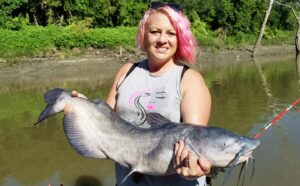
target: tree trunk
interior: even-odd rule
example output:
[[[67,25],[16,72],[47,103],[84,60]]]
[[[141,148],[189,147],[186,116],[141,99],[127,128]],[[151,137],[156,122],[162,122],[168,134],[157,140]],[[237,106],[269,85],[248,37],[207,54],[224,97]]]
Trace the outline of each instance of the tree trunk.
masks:
[[[252,57],[254,57],[257,51],[257,49],[259,46],[264,33],[265,27],[269,16],[274,2],[274,0],[270,0],[269,3],[269,5],[265,15],[264,20],[261,27],[259,35],[254,46],[252,53]]]
[[[68,11],[69,13],[69,17],[72,18],[72,13],[69,9]]]
[[[300,52],[300,20],[298,17],[297,22],[297,30],[296,34],[295,41],[296,54],[298,55]]]
[[[60,21],[59,26],[62,26],[64,22],[64,15],[61,15],[60,17]]]
[[[35,14],[33,14],[34,22],[37,27],[39,25],[36,17]]]

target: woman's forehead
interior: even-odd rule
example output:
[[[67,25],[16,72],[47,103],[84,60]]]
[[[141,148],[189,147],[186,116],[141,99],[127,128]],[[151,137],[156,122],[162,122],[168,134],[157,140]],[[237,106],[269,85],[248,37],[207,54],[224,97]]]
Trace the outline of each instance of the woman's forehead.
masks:
[[[157,12],[149,16],[148,20],[147,21],[147,27],[161,27],[163,28],[174,29],[174,27],[171,22],[167,15],[164,14],[159,12]]]

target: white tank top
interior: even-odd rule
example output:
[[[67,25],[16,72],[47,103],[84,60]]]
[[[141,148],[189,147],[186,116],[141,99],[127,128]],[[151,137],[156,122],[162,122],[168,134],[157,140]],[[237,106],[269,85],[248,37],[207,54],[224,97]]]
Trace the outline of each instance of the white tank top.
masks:
[[[147,64],[147,60],[146,60],[139,63],[131,73],[124,80],[118,88],[118,95],[116,108],[116,112],[124,119],[130,123],[145,128],[151,127],[146,123],[146,113],[151,112],[155,112],[159,113],[170,120],[174,122],[180,122],[180,109],[181,97],[180,88],[181,74],[183,69],[183,65],[179,65],[175,66],[171,69],[163,74],[159,76],[154,76],[150,74],[148,68]]]
[[[148,69],[147,60],[144,60],[138,64],[134,69],[123,81],[118,88],[117,93],[117,98],[116,111],[118,115],[128,122],[139,127],[148,128],[150,127],[147,122],[146,113],[153,112],[159,113],[173,122],[179,122],[181,117],[180,106],[181,100],[180,85],[182,73],[184,65],[177,65],[168,71],[159,76],[155,76],[151,75]],[[133,182],[132,176],[129,176],[122,186],[201,186],[205,186],[205,178],[204,176],[196,180],[190,181],[184,179],[175,173],[174,175],[164,176],[156,176],[144,175],[140,183],[137,184]],[[116,164],[116,174],[117,184],[119,184],[122,180],[130,171],[129,169],[118,164]]]

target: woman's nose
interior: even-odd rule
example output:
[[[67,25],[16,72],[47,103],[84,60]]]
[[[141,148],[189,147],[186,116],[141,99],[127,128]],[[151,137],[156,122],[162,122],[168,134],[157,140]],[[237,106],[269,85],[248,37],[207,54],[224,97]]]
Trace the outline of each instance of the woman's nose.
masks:
[[[161,43],[166,43],[167,41],[167,35],[162,33],[159,38],[158,41]]]

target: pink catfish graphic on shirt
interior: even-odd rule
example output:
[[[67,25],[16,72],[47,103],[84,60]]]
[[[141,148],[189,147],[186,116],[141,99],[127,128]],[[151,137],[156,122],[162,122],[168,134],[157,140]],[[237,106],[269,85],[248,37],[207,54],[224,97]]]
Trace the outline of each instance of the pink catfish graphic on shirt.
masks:
[[[134,107],[136,111],[135,119],[132,123],[136,125],[137,126],[141,126],[146,122],[147,118],[147,113],[150,112],[155,112],[159,106],[164,104],[164,101],[166,97],[166,92],[164,91],[153,91],[147,90],[149,91],[142,91],[136,92],[132,94],[129,99],[129,107]]]

